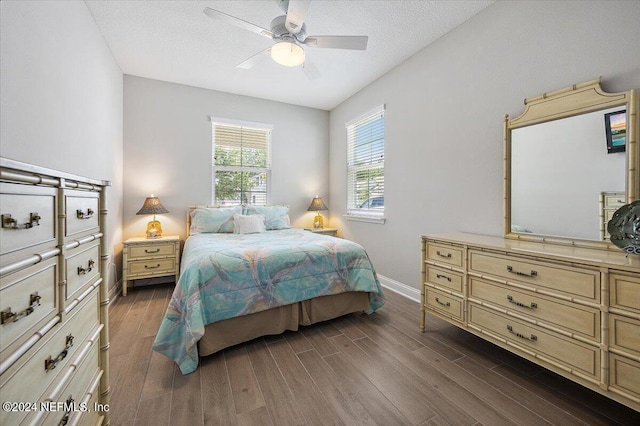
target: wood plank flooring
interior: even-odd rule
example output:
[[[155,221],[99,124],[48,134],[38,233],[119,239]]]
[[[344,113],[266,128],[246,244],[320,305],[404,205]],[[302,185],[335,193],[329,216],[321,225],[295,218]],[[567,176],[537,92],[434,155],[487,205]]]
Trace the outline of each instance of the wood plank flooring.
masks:
[[[151,347],[172,290],[172,284],[136,288],[126,297],[118,297],[110,308],[110,375],[112,391],[110,409],[112,425],[425,425],[640,425],[639,413],[554,374],[432,316],[427,316],[427,332],[419,332],[419,305],[388,290],[386,305],[373,315],[354,314],[280,335],[257,339],[202,359],[197,371],[184,377],[172,361],[152,351]]]

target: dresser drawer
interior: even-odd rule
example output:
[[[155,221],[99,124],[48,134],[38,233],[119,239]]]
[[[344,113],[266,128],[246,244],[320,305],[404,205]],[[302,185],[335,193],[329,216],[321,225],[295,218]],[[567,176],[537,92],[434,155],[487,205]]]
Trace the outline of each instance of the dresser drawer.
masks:
[[[66,260],[67,281],[65,299],[67,300],[73,297],[78,291],[82,289],[88,284],[95,281],[100,275],[99,266],[100,255],[99,248],[99,240],[78,247],[69,251]]]
[[[630,395],[636,399],[640,399],[640,363],[636,361],[614,354],[610,354],[610,388],[619,390]]]
[[[427,259],[459,267],[463,267],[463,248],[459,247],[436,243],[427,240],[426,251]]]
[[[609,278],[610,280],[610,305],[614,307],[640,313],[640,276],[636,275],[633,276],[616,273],[611,273]]]
[[[82,234],[93,232],[98,232],[99,222],[99,194],[93,192],[73,191],[68,191],[65,197],[66,217],[66,228],[65,237],[76,237]]]
[[[137,244],[134,246],[129,247],[129,259],[131,260],[143,258],[158,257],[171,257],[175,256],[176,248],[176,243],[150,243],[148,244]]]
[[[65,323],[53,329],[51,338],[41,345],[29,351],[4,374],[0,378],[0,383],[2,387],[2,398],[6,401],[35,401],[42,397],[42,392],[52,384],[58,375],[81,348],[89,333],[97,329],[99,321],[97,291],[94,291],[84,302],[82,306],[73,313]],[[47,371],[45,367],[49,358],[53,360],[59,359],[58,363]],[[13,424],[13,421],[7,423],[6,413],[0,411],[0,424]],[[69,336],[73,336],[73,340],[69,343]]]
[[[610,341],[610,347],[613,349],[618,349],[636,356],[640,357],[640,320],[628,318],[626,317],[614,314],[609,315],[611,336]]]
[[[463,293],[463,274],[429,265],[425,265],[426,271],[426,279],[429,283],[449,289],[461,294]]]
[[[600,310],[540,295],[524,290],[517,290],[475,278],[470,278],[470,296],[503,308],[511,312],[531,317],[531,319],[570,333],[575,333],[598,342],[600,341]]]
[[[18,251],[30,248],[29,255],[55,247],[57,243],[56,223],[57,211],[56,205],[57,201],[57,191],[52,188],[36,187],[17,184],[1,183],[0,188],[0,211],[2,223],[0,230],[0,259],[3,266],[16,260],[16,256],[6,256]]]
[[[454,296],[426,287],[425,290],[425,298],[426,308],[432,310],[436,311],[458,321],[463,321],[463,300]]]
[[[626,204],[626,198],[625,193],[622,192],[618,193],[604,193],[604,209],[612,209],[616,210]]]
[[[469,322],[484,330],[488,331],[520,346],[525,347],[541,355],[541,359],[546,357],[556,363],[561,364],[595,379],[600,379],[600,351],[599,347],[587,345],[577,341],[543,329],[534,325],[515,319],[469,302]]]
[[[526,261],[518,258],[483,252],[470,251],[470,270],[482,274],[490,274],[507,280],[523,282],[537,289],[545,289],[552,292],[572,297],[578,297],[596,302],[600,302],[600,276],[599,271],[574,268],[570,266],[557,265],[536,261]]]
[[[58,270],[57,258],[53,258],[5,276],[0,279],[0,308],[2,312],[2,318],[0,326],[0,360],[4,360],[13,350],[29,338],[42,325],[58,314],[57,292]]]
[[[129,262],[128,265],[129,269],[128,274],[129,279],[134,278],[135,275],[150,275],[160,273],[164,275],[168,272],[175,271],[176,266],[176,262],[174,258],[169,258],[167,259],[152,259],[144,261],[139,261]]]

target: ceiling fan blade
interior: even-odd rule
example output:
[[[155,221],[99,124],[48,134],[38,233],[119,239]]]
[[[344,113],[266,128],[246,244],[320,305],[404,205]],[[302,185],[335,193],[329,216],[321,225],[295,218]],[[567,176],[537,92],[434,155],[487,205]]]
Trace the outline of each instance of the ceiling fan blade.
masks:
[[[302,28],[303,23],[310,5],[310,0],[289,0],[285,25],[288,31],[292,34],[298,34]]]
[[[221,19],[226,21],[231,24],[250,31],[271,39],[273,39],[274,35],[271,31],[258,26],[251,23],[227,14],[208,7],[204,7],[203,13],[212,18],[217,19]]]
[[[310,47],[343,49],[360,50],[365,50],[367,46],[368,38],[367,36],[310,36],[305,39],[304,44]]]
[[[245,69],[249,69],[258,63],[270,57],[270,52],[271,48],[268,48],[259,52],[236,66],[238,68]]]
[[[314,80],[320,77],[320,73],[316,66],[311,62],[307,60],[306,59],[302,67],[305,74],[310,80]]]

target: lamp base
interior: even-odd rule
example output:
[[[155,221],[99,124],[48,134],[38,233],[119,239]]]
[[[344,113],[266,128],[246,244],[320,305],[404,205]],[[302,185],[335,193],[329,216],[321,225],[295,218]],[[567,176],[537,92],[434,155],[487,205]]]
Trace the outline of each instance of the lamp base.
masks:
[[[147,223],[146,237],[150,239],[154,238],[158,238],[162,236],[162,228],[160,222],[156,220],[153,220]]]
[[[321,229],[324,227],[323,224],[323,218],[319,212],[314,218],[314,220],[313,225],[315,229]]]

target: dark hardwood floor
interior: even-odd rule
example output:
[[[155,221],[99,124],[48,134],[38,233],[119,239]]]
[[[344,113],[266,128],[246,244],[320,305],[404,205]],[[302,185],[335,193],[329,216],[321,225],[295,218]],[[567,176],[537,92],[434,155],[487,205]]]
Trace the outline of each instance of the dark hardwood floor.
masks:
[[[639,413],[554,374],[432,316],[427,316],[427,332],[419,332],[419,305],[388,290],[386,305],[373,315],[355,314],[281,335],[257,339],[202,359],[198,370],[184,377],[173,362],[151,350],[155,335],[172,291],[173,285],[134,288],[127,297],[118,297],[110,308],[110,375],[112,392],[110,410],[113,425],[279,425],[298,424],[321,425],[550,425],[640,425]]]

